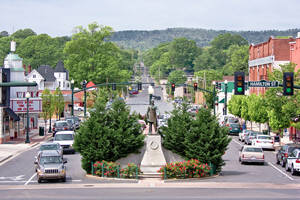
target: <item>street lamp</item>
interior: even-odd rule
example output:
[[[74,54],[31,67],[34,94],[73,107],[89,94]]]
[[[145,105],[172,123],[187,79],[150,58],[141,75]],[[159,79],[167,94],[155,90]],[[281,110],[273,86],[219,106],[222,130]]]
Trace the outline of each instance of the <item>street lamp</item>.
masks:
[[[81,82],[82,88],[83,86],[84,94],[84,118],[86,118],[86,87],[87,81],[85,80]]]
[[[152,95],[153,97],[154,91],[154,90],[152,86],[150,84],[148,88],[149,100],[149,105],[151,105]]]
[[[214,80],[212,84],[213,84],[213,105],[214,115],[216,115],[215,106],[215,99],[216,93],[215,89],[216,83]]]
[[[27,123],[26,134],[26,138],[25,143],[30,143],[29,134],[29,99],[31,96],[29,92],[26,92],[26,95],[25,95],[27,103],[27,111],[26,109],[27,113]]]
[[[72,78],[71,83],[71,88],[72,92],[71,101],[72,106],[71,111],[71,115],[73,118],[74,114],[74,81]]]
[[[227,115],[227,86],[228,82],[226,79],[224,82],[225,88],[225,92],[224,107],[224,115]]]

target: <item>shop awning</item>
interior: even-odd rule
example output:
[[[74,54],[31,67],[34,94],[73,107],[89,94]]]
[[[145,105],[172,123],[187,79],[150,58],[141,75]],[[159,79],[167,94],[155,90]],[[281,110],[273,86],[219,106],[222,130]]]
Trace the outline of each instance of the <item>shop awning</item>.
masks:
[[[20,118],[12,109],[8,108],[4,108],[4,109],[8,114],[11,118],[13,118],[14,121],[20,121]]]
[[[225,103],[225,102],[224,98],[220,100],[219,103]]]

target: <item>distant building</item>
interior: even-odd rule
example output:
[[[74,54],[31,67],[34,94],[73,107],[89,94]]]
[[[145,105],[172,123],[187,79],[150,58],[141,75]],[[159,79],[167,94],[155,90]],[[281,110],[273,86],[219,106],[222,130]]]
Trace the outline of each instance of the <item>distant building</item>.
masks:
[[[41,92],[42,91],[47,88],[51,91],[56,89],[58,86],[62,91],[65,90],[69,90],[71,89],[71,85],[69,79],[69,75],[68,71],[64,68],[64,65],[62,61],[59,61],[57,64],[55,69],[47,65],[42,65],[35,69],[26,76],[26,79],[30,82],[35,82],[38,84],[38,88]]]
[[[272,72],[274,68],[275,69],[280,69],[280,64],[286,64],[290,62],[290,42],[292,42],[295,40],[292,38],[286,38],[286,39],[270,37],[268,41],[255,45],[251,44],[249,48],[249,81],[269,80],[268,76],[268,72]],[[254,93],[258,95],[259,94],[264,94],[267,88],[258,88],[250,87],[250,94]]]

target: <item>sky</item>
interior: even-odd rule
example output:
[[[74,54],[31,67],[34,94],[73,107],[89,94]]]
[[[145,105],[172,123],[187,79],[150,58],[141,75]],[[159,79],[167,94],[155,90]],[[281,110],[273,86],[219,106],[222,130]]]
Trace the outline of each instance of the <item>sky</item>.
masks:
[[[71,36],[75,27],[80,26],[87,27],[88,24],[95,22],[99,24],[112,27],[114,31],[131,30],[159,30],[178,27],[211,29],[218,30],[268,30],[272,29],[281,30],[300,28],[300,0],[0,0],[0,31],[7,31],[10,35],[17,30],[26,28],[30,28],[38,34],[46,33],[53,37],[56,36]]]

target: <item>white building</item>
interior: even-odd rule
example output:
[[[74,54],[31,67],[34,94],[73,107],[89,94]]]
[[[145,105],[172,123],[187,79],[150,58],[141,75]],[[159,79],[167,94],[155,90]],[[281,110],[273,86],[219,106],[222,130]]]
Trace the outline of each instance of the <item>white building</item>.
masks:
[[[69,90],[71,89],[71,85],[69,79],[69,75],[68,71],[64,68],[64,65],[62,61],[59,61],[57,64],[55,69],[47,65],[42,65],[37,69],[35,69],[29,73],[26,77],[27,82],[35,82],[38,84],[38,88],[41,92],[45,89],[54,90],[58,87],[62,90]]]

